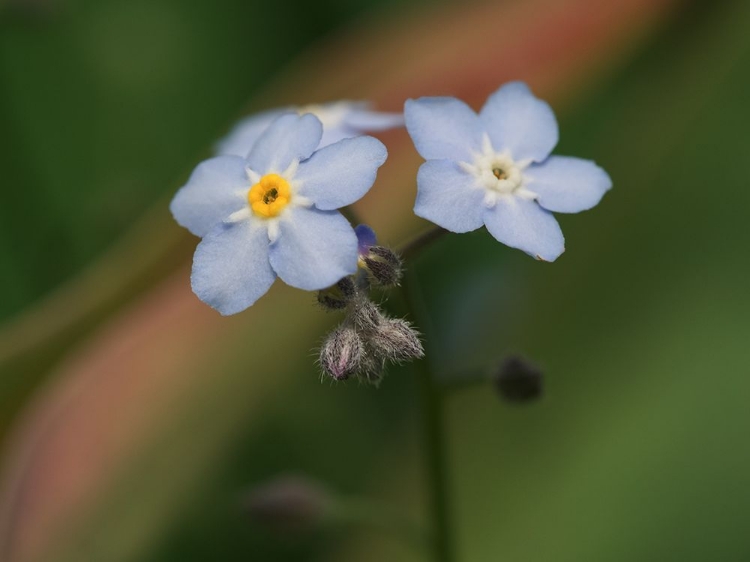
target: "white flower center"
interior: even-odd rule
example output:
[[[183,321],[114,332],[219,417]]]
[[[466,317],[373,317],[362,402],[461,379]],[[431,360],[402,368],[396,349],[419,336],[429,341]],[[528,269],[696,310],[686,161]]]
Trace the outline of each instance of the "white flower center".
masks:
[[[527,182],[523,172],[531,164],[531,160],[515,161],[507,150],[499,152],[494,149],[488,135],[484,134],[482,151],[474,155],[473,161],[460,163],[461,167],[476,178],[478,184],[486,190],[485,203],[488,207],[492,207],[500,196],[515,196],[527,199],[533,199],[537,196],[525,187]]]

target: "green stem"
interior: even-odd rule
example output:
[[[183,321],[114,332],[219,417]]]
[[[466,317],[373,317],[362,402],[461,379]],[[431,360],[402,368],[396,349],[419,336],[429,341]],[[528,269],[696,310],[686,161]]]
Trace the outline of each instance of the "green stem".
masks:
[[[453,538],[449,521],[450,506],[449,501],[445,441],[445,428],[443,394],[439,382],[434,377],[427,358],[416,361],[422,405],[423,425],[430,508],[432,519],[432,545],[435,562],[451,562],[455,561]],[[413,266],[403,282],[405,301],[412,316],[417,320],[418,312],[424,311],[416,281],[416,274]],[[423,312],[422,319],[427,318]]]
[[[426,361],[420,360],[418,366],[422,398],[424,433],[428,471],[430,498],[433,520],[433,543],[436,562],[450,562],[454,559],[453,552],[452,536],[448,518],[449,514],[449,503],[447,485],[447,474],[444,432],[444,415],[441,391],[436,385]]]

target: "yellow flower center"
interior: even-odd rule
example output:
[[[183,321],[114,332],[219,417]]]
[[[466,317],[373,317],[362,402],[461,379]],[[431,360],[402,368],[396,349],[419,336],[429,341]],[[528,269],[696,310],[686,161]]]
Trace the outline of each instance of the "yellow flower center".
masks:
[[[291,192],[289,184],[286,180],[277,174],[266,174],[254,185],[250,189],[248,193],[248,201],[253,212],[260,217],[268,218],[278,216],[291,199]]]

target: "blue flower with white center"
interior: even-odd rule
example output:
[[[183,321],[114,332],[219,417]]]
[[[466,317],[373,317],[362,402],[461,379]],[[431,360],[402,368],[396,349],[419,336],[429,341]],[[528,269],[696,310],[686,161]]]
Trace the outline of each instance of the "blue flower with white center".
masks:
[[[177,222],[202,239],[195,252],[191,280],[193,290],[200,299],[225,315],[237,313],[249,307],[269,289],[277,276],[289,285],[306,290],[323,289],[356,272],[358,261],[358,240],[353,228],[337,209],[355,202],[367,192],[375,181],[377,171],[387,157],[387,151],[379,140],[366,136],[342,140],[316,151],[323,133],[322,123],[312,114],[283,114],[264,131],[245,158],[238,156],[220,156],[202,162],[172,200],[170,208]]]
[[[301,114],[312,113],[323,123],[323,135],[318,148],[322,148],[346,138],[355,137],[370,132],[375,132],[403,126],[404,122],[403,114],[399,113],[379,112],[372,109],[370,102],[360,101],[339,101],[322,104],[315,104],[297,107],[289,107],[271,110],[252,115],[239,121],[226,137],[217,143],[216,154],[245,156],[268,126],[281,114],[291,112]]]
[[[511,247],[517,248],[540,260],[553,262],[564,250],[564,237],[552,212],[575,213],[594,207],[612,185],[608,174],[593,162],[577,158],[549,155],[558,141],[558,126],[550,105],[535,97],[523,82],[510,82],[491,95],[478,115],[463,102],[451,97],[427,97],[407,101],[405,107],[406,127],[419,153],[427,161],[420,167],[417,179],[418,193],[414,209],[416,214],[450,231],[460,233],[472,231],[484,225],[497,240]]]

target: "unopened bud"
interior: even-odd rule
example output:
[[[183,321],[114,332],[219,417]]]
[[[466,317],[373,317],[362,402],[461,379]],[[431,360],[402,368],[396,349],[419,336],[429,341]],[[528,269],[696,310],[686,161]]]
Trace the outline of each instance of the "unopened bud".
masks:
[[[503,398],[510,402],[519,403],[526,403],[537,399],[543,394],[543,374],[540,369],[520,356],[509,356],[503,363],[494,380],[496,388]]]
[[[368,250],[371,255],[389,263],[395,267],[402,267],[402,261],[396,252],[387,247],[383,246],[373,246]]]
[[[358,330],[365,334],[369,333],[377,329],[385,319],[378,306],[365,297],[354,300],[350,312],[350,317]]]
[[[402,275],[402,262],[398,255],[391,249],[383,246],[372,246],[362,258],[365,268],[372,279],[379,284],[383,286],[390,286],[397,285]]]
[[[351,277],[344,277],[339,282],[332,286],[318,292],[317,298],[319,303],[325,308],[332,310],[339,310],[345,308],[348,304],[356,295],[356,287]]]
[[[376,235],[373,229],[364,224],[357,225],[354,230],[358,241],[358,252],[361,257],[369,251],[371,247],[375,245],[377,241]]]
[[[353,327],[347,326],[340,326],[330,333],[321,347],[319,359],[320,365],[324,372],[336,380],[344,380],[355,374],[360,368],[364,351],[363,342]]]
[[[278,532],[300,532],[318,526],[326,516],[331,502],[329,495],[319,484],[303,477],[287,475],[279,477],[250,491],[243,500],[242,507],[254,522],[269,527]]]
[[[374,347],[379,354],[390,360],[398,362],[413,360],[424,356],[424,349],[417,333],[408,322],[402,319],[387,318],[372,333],[369,338],[368,343]]]

